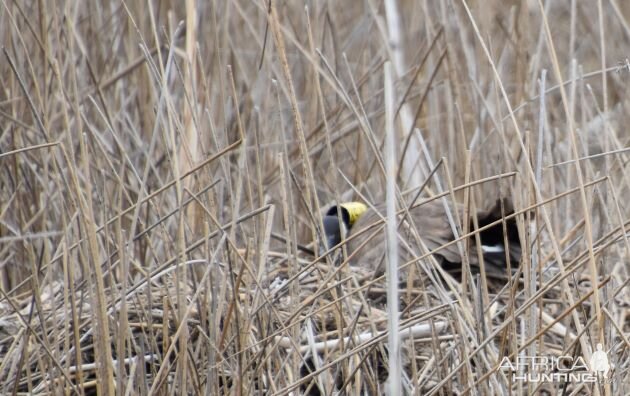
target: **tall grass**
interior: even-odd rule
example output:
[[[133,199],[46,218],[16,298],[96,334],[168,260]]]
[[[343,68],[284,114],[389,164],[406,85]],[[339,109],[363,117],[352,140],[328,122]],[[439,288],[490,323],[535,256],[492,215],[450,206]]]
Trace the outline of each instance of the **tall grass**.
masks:
[[[418,201],[441,198],[463,203],[469,215],[507,196],[514,204],[523,251],[520,273],[503,283],[465,271],[460,282],[439,271],[435,256],[422,248],[423,229],[414,241],[418,259],[401,265],[399,332],[403,391],[412,394],[630,394],[629,192],[629,155],[630,5],[620,1],[399,1],[397,8],[372,0],[360,2],[286,1],[151,1],[87,2],[4,1],[0,12],[0,394],[333,394],[379,394],[385,391],[389,363],[386,280],[363,267],[349,266],[346,249],[330,252],[322,250],[321,211],[337,201],[360,200],[373,205],[385,203],[386,88],[393,92],[397,153],[396,206],[404,211],[420,190]],[[599,342],[614,366],[608,382],[517,382],[500,364],[524,356],[590,358]],[[451,221],[461,246],[479,231],[454,213]],[[384,63],[392,60],[394,80],[385,87]],[[519,374],[536,372],[530,365]]]

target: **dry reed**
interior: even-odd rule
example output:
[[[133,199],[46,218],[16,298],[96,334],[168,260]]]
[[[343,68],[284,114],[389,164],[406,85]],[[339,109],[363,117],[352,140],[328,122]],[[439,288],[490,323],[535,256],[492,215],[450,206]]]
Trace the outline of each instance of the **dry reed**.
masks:
[[[630,57],[630,4],[618,1],[443,1],[283,2],[272,0],[85,2],[4,1],[0,7],[1,76],[0,105],[0,394],[378,394],[385,393],[389,367],[387,280],[361,267],[350,266],[347,249],[323,250],[321,211],[336,201],[360,200],[372,205],[386,201],[386,117],[397,138],[395,196],[400,214],[412,203],[435,199],[465,203],[466,216],[504,196],[513,200],[524,256],[516,276],[501,282],[465,270],[460,281],[441,271],[435,254],[422,246],[423,229],[404,242],[415,248],[416,260],[399,263],[406,277],[392,293],[400,295],[398,331],[402,366],[396,380],[407,394],[630,394],[630,273],[628,144]],[[504,364],[525,357],[590,359],[600,342],[611,364],[610,378],[594,381],[517,381]],[[480,232],[454,212],[448,216],[462,254]],[[519,376],[537,373],[532,364],[519,367]],[[384,79],[384,64],[392,62],[393,81]]]

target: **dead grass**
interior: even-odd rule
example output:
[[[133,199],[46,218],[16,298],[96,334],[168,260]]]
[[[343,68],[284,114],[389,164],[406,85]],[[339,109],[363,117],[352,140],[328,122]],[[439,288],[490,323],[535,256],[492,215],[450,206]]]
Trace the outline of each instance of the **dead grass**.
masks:
[[[451,1],[399,1],[400,27],[380,2],[307,2],[275,1],[270,11],[268,1],[130,1],[121,2],[4,2],[0,7],[1,74],[0,109],[0,394],[333,394],[383,394],[388,362],[386,283],[365,268],[350,267],[342,252],[321,251],[320,212],[334,201],[361,200],[372,204],[385,202],[385,123],[384,62],[393,60],[398,169],[398,206],[409,205],[423,184],[420,201],[442,197],[464,203],[471,213],[505,195],[514,202],[523,245],[522,274],[505,284],[465,273],[462,283],[436,276],[436,258],[417,243],[417,260],[402,264],[406,278],[399,289],[403,387],[409,394],[630,394],[629,190],[628,161],[630,7],[625,2]],[[613,366],[608,382],[517,382],[501,364],[525,356],[583,358],[587,363],[600,342]],[[462,235],[473,233],[462,219],[455,219]],[[520,375],[537,373],[530,364]]]

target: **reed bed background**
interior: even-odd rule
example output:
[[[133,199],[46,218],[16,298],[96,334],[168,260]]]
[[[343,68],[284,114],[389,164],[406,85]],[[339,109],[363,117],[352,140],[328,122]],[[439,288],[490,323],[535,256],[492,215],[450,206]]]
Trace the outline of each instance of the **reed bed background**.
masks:
[[[88,1],[4,1],[0,14],[0,394],[333,394],[383,394],[388,363],[385,281],[361,267],[349,267],[342,253],[321,250],[320,213],[337,201],[385,202],[384,142],[386,118],[384,64],[392,63],[397,142],[399,206],[441,195],[473,208],[488,208],[500,195],[514,201],[524,251],[520,275],[502,284],[467,273],[461,281],[435,279],[416,265],[400,286],[403,387],[409,394],[630,394],[629,190],[628,165],[630,5],[622,1],[398,1],[398,7],[376,1]],[[594,383],[513,381],[511,373],[500,368],[503,357],[546,356],[590,357],[600,342],[613,366],[608,379]],[[418,250],[419,265],[435,265],[434,257]]]

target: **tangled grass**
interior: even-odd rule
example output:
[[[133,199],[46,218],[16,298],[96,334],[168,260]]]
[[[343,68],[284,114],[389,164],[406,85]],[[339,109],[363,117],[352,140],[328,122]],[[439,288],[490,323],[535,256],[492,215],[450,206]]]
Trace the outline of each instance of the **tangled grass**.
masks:
[[[0,394],[381,394],[386,390],[389,362],[386,281],[362,266],[350,266],[344,249],[327,252],[321,248],[321,212],[334,201],[359,200],[373,204],[385,202],[384,146],[387,116],[395,119],[398,207],[441,196],[473,209],[489,207],[501,195],[514,203],[523,253],[519,274],[500,283],[465,271],[460,280],[441,273],[436,256],[416,245],[417,255],[399,289],[403,389],[408,394],[630,394],[629,196],[628,162],[630,5],[620,1],[399,1],[397,9],[392,2],[252,1],[147,1],[87,2],[6,1],[0,8],[1,73],[0,108]],[[524,356],[588,363],[600,342],[612,367],[608,377],[591,382],[570,380],[524,381],[504,367]],[[521,364],[517,376],[562,373],[563,368]],[[384,90],[394,92],[394,112],[386,106]],[[392,62],[393,81],[384,80],[385,63]],[[458,218],[461,235],[475,234]]]

